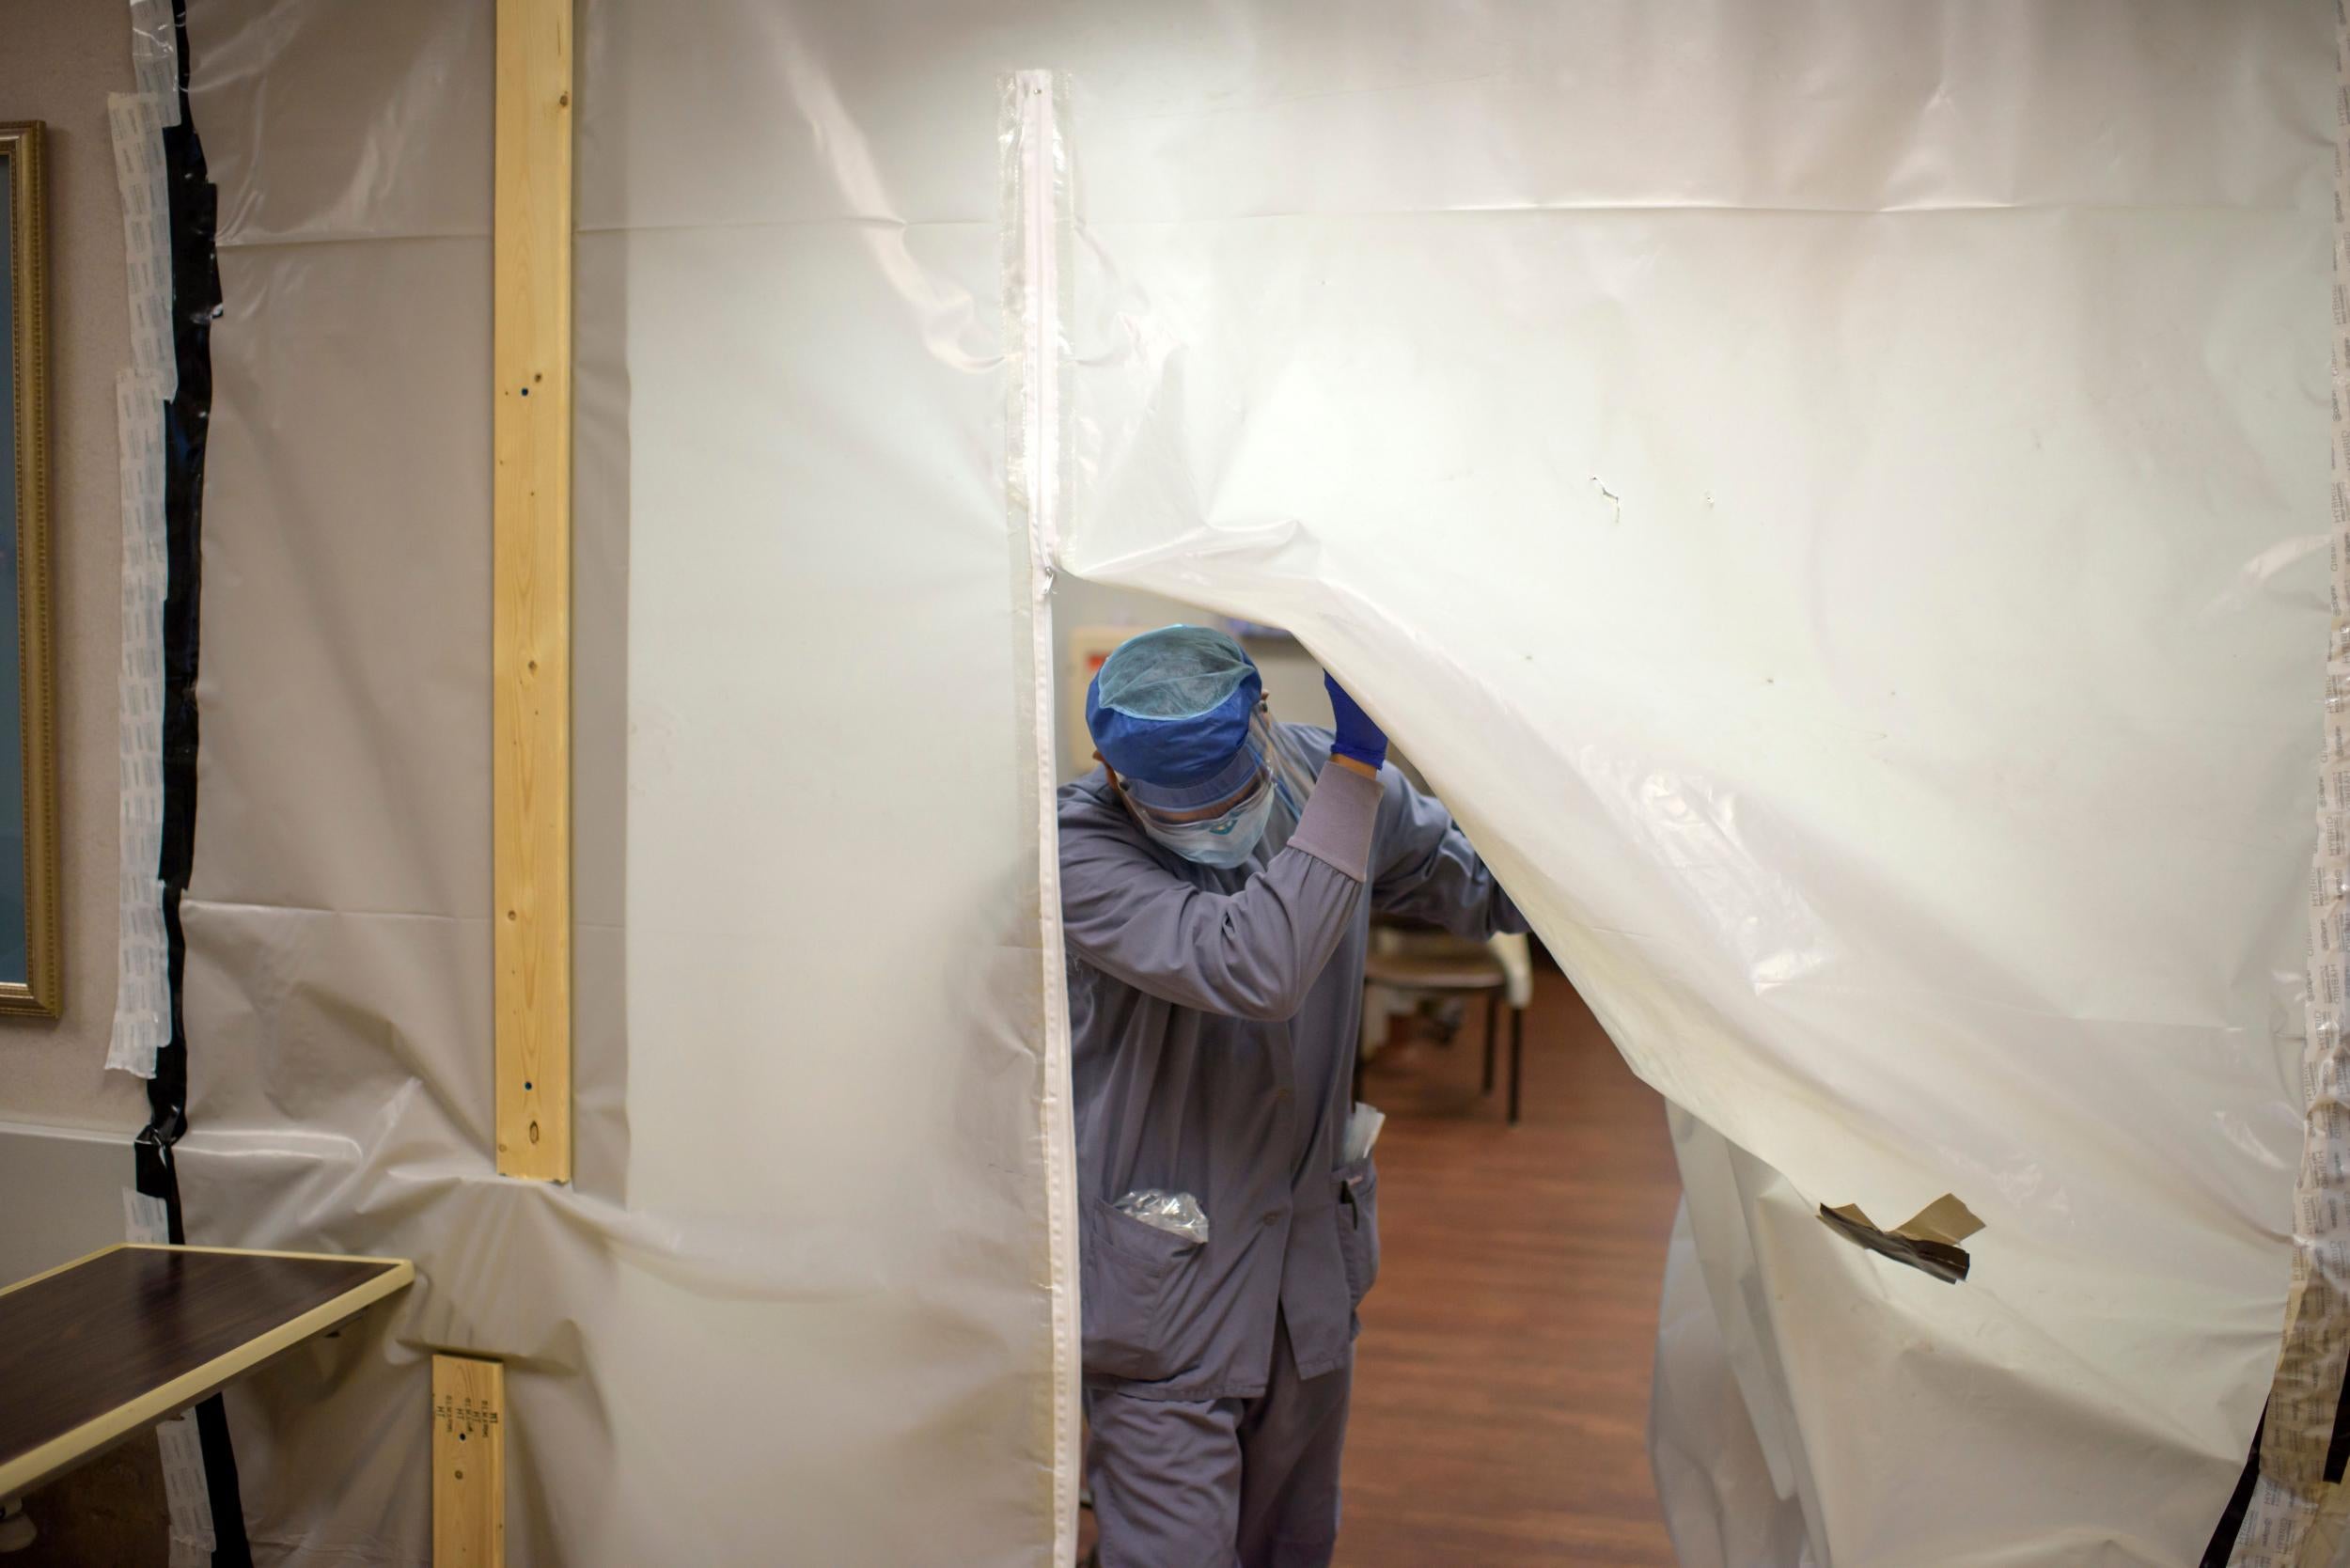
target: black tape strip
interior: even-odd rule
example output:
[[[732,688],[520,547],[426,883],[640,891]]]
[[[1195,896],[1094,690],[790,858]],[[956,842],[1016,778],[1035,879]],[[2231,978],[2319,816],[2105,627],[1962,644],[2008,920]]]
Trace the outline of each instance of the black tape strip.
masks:
[[[1834,1230],[1863,1247],[1917,1269],[1943,1282],[1955,1284],[1966,1280],[1970,1269],[1970,1256],[1962,1247],[1900,1235],[1857,1223],[1822,1204],[1818,1216]]]
[[[2199,1568],[2226,1568],[2234,1548],[2257,1484],[2266,1410],[2265,1405],[2249,1445],[2248,1456],[2229,1502],[2199,1563]]]
[[[217,196],[194,123],[187,87],[190,54],[185,0],[174,0],[174,19],[179,71],[180,122],[161,133],[169,215],[176,393],[164,408],[164,519],[168,576],[163,620],[164,664],[162,766],[163,828],[158,875],[163,886],[171,1030],[148,1086],[150,1119],[134,1142],[134,1182],[139,1192],[164,1204],[169,1242],[184,1243],[187,1236],[173,1150],[187,1129],[188,1044],[181,1004],[185,956],[180,904],[191,872],[196,823],[201,504],[212,384],[209,333],[222,305],[216,253]],[[251,1568],[252,1559],[225,1406],[216,1395],[195,1410],[215,1539],[213,1568]]]

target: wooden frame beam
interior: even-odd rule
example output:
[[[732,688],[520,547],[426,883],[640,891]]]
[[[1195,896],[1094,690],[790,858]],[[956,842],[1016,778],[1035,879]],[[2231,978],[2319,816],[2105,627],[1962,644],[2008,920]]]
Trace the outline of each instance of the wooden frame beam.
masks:
[[[497,1360],[435,1354],[432,1363],[433,1568],[503,1568],[505,1557],[504,1464],[505,1410],[503,1364]]]
[[[494,850],[496,1167],[503,1175],[566,1182],[572,1175],[570,608],[571,571],[572,0],[497,0],[494,175]]]

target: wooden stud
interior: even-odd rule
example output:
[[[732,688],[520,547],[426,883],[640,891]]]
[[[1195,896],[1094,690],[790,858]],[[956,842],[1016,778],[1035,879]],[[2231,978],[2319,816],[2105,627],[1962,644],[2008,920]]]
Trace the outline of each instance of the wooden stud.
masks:
[[[494,734],[493,780],[497,1168],[510,1177],[566,1182],[572,1176],[570,709],[572,0],[497,0],[494,172]]]
[[[505,1548],[504,1487],[505,1400],[501,1361],[435,1354],[432,1365],[433,1568],[503,1568]]]

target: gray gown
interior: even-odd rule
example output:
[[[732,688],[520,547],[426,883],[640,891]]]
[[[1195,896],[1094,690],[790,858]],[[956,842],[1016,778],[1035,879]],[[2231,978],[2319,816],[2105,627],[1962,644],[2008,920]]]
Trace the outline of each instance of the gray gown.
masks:
[[[1371,1160],[1342,1164],[1371,917],[1374,909],[1477,937],[1527,926],[1441,804],[1386,767],[1377,780],[1328,766],[1329,732],[1290,726],[1321,776],[1294,830],[1272,826],[1244,867],[1202,867],[1157,845],[1136,823],[1099,768],[1061,789],[1058,808],[1078,1154],[1084,1358],[1104,1566],[1231,1562],[1291,1564],[1327,1560],[1312,1538],[1334,1535],[1347,1378],[1357,1306],[1377,1274],[1376,1171]],[[1209,1220],[1204,1243],[1145,1224],[1114,1207],[1120,1195],[1150,1188],[1192,1194]],[[1250,1469],[1296,1479],[1273,1491],[1247,1483]]]

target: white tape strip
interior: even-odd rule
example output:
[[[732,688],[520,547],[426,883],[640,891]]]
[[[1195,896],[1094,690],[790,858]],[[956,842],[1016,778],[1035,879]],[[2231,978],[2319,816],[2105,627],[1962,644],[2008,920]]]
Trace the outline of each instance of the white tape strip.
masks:
[[[157,1424],[172,1539],[176,1546],[184,1544],[209,1556],[216,1543],[200,1440],[195,1418],[192,1411]]]
[[[164,113],[160,124],[179,124],[178,63],[177,31],[171,0],[129,0],[132,29],[132,55],[139,94],[162,100]]]
[[[1021,266],[1018,277],[1022,338],[1023,461],[1015,474],[1023,483],[1034,563],[1049,588],[1058,546],[1060,494],[1060,370],[1063,349],[1060,306],[1059,238],[1065,157],[1058,118],[1058,87],[1053,71],[1030,71],[1015,73]]]
[[[167,1208],[162,1200],[142,1194],[133,1188],[124,1188],[122,1193],[125,1212],[125,1238],[132,1243],[164,1244],[169,1241]]]
[[[192,1412],[156,1424],[169,1518],[173,1563],[186,1562],[207,1568],[216,1541],[199,1435]],[[123,1191],[126,1238],[134,1243],[162,1244],[168,1240],[168,1215],[164,1201],[126,1187]]]
[[[164,408],[176,390],[169,218],[161,131],[180,122],[176,24],[171,0],[129,0],[136,94],[108,97],[125,231],[133,364],[116,379],[122,509],[121,660],[118,675],[119,843],[118,998],[107,1066],[151,1078],[157,1051],[169,1039],[169,995],[160,864],[163,815],[162,745],[164,673],[162,620],[168,580],[164,507]],[[209,1568],[216,1544],[201,1443],[192,1412],[157,1424],[170,1528],[169,1568]],[[166,1243],[169,1215],[163,1200],[125,1189],[125,1235],[133,1242]]]
[[[2257,1484],[2231,1560],[2231,1568],[2293,1568],[2299,1561],[2301,1546],[2318,1510],[2311,1494],[2284,1486],[2264,1476]]]
[[[122,487],[121,650],[118,682],[119,855],[118,998],[106,1066],[151,1078],[157,1051],[169,1041],[168,956],[159,871],[163,827],[162,735],[164,671],[162,620],[167,576],[164,510],[163,385],[156,378],[127,370],[118,378],[118,447]]]
[[[123,212],[133,365],[117,377],[118,459],[122,508],[121,657],[118,677],[119,858],[118,998],[106,1066],[151,1078],[156,1053],[169,1039],[167,952],[159,874],[163,823],[162,741],[164,671],[162,619],[168,576],[165,541],[164,407],[176,390],[169,221],[161,131],[178,119],[176,38],[168,0],[131,0],[133,57],[143,92],[108,98],[118,183]]]
[[[123,212],[133,370],[161,380],[167,399],[176,386],[176,362],[169,320],[172,292],[169,219],[161,133],[170,101],[145,93],[109,95],[108,103],[118,191]]]

